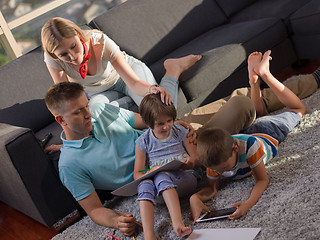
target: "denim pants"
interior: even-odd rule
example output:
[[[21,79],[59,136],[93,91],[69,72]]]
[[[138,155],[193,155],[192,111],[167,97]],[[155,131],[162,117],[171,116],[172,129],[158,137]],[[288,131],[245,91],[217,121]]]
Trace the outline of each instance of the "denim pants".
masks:
[[[165,172],[160,172],[153,177],[155,178],[151,179],[143,180],[138,187],[138,201],[143,200],[147,200],[151,201],[154,205],[157,203],[162,203],[163,201],[161,194],[164,190],[172,188],[176,188],[179,197],[184,197],[189,196],[196,192],[197,184],[197,179],[192,172],[188,171],[180,170],[175,171]]]
[[[272,137],[276,139],[280,143],[285,140],[285,139],[290,131],[301,121],[301,118],[299,114],[293,111],[286,111],[281,113],[273,115],[269,115],[257,118],[253,124],[247,129],[241,132],[246,134],[261,133],[267,134]]]
[[[121,77],[115,85],[110,88],[106,91],[89,96],[90,98],[90,105],[99,102],[106,103],[127,109],[129,109],[135,103],[139,106],[143,96],[139,96],[131,91]],[[151,71],[144,63],[137,59],[126,54],[126,58],[130,66],[140,79],[152,85],[157,83]],[[166,76],[161,79],[160,85],[167,89],[172,98],[175,105],[176,106],[178,91],[178,80],[172,77]]]

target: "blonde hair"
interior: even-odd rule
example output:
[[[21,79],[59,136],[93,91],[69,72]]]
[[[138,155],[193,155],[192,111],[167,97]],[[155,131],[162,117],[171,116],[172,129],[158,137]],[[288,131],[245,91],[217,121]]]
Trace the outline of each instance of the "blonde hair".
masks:
[[[199,158],[201,164],[209,168],[213,166],[216,166],[228,160],[232,156],[234,140],[231,134],[225,130],[218,128],[211,128],[203,131],[198,135],[197,142],[197,151]]]
[[[49,19],[42,28],[41,32],[41,36],[42,46],[44,50],[48,55],[54,59],[57,59],[57,56],[53,53],[63,39],[76,36],[77,35],[79,36],[80,40],[85,42],[89,40],[90,36],[91,30],[83,30],[73,22],[67,19],[57,17]]]

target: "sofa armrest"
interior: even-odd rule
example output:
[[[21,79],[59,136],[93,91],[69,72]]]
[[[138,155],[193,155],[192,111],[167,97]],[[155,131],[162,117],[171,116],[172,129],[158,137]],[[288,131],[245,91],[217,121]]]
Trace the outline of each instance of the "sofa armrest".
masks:
[[[0,200],[22,212],[36,220],[49,227],[79,207],[77,203],[66,188],[61,183],[59,177],[54,167],[47,157],[33,133],[30,129],[0,123],[0,159],[1,163],[0,178],[1,183],[0,190]]]

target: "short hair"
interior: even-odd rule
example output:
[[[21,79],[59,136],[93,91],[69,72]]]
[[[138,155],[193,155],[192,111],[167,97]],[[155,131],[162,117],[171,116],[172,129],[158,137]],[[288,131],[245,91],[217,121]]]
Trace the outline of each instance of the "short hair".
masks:
[[[173,118],[175,121],[177,114],[174,104],[168,105],[162,102],[160,97],[160,93],[156,94],[149,94],[145,96],[142,100],[140,104],[139,111],[142,118],[146,125],[153,129],[154,127],[155,120],[160,114],[164,114],[169,116]]]
[[[199,133],[197,140],[197,151],[199,158],[201,164],[209,168],[213,166],[216,166],[228,160],[232,156],[234,139],[230,133],[223,129],[219,128],[210,128],[204,130]]]
[[[79,98],[84,92],[84,88],[81,84],[73,82],[63,82],[52,85],[47,92],[45,99],[45,102],[47,106],[50,111],[54,116],[60,113],[60,110],[63,104],[67,101],[73,100]]]
[[[73,37],[78,35],[81,41],[86,41],[90,39],[89,34],[92,30],[83,30],[73,22],[67,19],[59,17],[55,17],[47,21],[42,28],[41,33],[41,38],[42,46],[45,52],[53,59],[57,59],[57,56],[53,53],[59,45],[62,40],[66,38]]]

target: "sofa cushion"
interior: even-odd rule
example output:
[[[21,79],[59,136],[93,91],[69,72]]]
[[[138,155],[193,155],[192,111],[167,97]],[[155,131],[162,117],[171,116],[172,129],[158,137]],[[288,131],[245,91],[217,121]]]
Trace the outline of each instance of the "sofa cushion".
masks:
[[[295,35],[307,35],[320,34],[320,29],[319,27],[315,27],[315,24],[320,22],[320,1],[318,0],[313,0],[313,1],[307,4],[303,7],[296,11],[290,18],[290,23],[292,30]]]
[[[36,132],[54,121],[53,115],[49,112],[43,99],[36,99],[38,100],[33,100],[20,104],[18,103],[10,107],[4,109],[0,109],[0,122],[12,125],[31,129]]]
[[[258,0],[216,0],[216,1],[225,13],[228,17],[229,16],[237,12],[238,12],[249,5],[257,1]]]
[[[285,20],[286,23],[291,14],[295,12],[295,11],[303,6],[312,0],[259,0],[252,4],[233,16],[229,21],[233,23],[243,21],[247,21],[257,19],[266,18],[270,18],[272,17]]]
[[[190,1],[182,0],[131,0],[123,4],[113,8],[109,11],[97,17],[90,22],[90,25],[101,30],[105,33],[119,45],[121,49],[145,62],[148,66],[164,56],[210,29],[223,23],[227,20],[225,15],[216,2],[209,0],[194,0]]]
[[[288,35],[285,27],[282,21],[275,19],[261,19],[259,20],[224,25],[207,32],[196,39],[174,51],[165,57],[177,57],[192,53],[203,55],[203,59],[182,74],[180,78],[180,86],[188,102],[190,102],[198,98],[205,98],[205,92],[212,92],[217,86],[221,82],[232,74],[241,64],[246,63],[247,57],[252,51],[265,51],[274,47],[287,39]],[[158,81],[165,71],[162,65],[163,59],[150,67]]]

